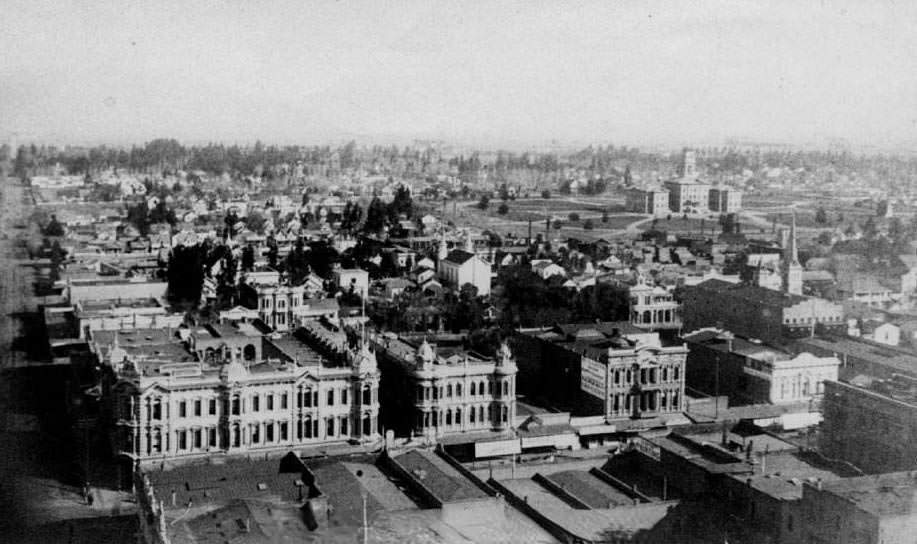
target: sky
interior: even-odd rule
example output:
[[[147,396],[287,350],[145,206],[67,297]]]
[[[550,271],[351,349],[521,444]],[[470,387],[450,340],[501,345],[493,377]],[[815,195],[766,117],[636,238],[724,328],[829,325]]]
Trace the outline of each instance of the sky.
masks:
[[[873,146],[917,146],[917,3],[910,0],[806,1],[535,1],[279,1],[3,0],[0,52],[0,136],[79,143],[140,143],[156,137],[173,137],[185,142],[252,142],[316,144],[353,138],[368,142],[437,139],[483,145],[610,143],[625,145],[719,143],[727,139],[798,144],[835,139]]]

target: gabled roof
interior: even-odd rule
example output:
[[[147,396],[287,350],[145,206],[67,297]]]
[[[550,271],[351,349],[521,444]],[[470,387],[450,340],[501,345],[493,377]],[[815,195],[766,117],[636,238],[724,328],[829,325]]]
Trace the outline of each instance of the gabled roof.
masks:
[[[453,249],[449,253],[444,260],[459,265],[463,264],[471,259],[475,257],[475,254],[459,249]]]

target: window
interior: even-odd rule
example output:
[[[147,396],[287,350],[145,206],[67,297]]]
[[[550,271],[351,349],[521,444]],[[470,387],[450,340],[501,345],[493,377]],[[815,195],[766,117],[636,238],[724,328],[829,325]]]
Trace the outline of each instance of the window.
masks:
[[[328,390],[327,395],[327,405],[329,406],[333,406],[334,404],[334,390]]]
[[[217,405],[217,400],[214,398],[209,400],[209,402],[208,411],[209,415],[216,415]]]
[[[284,392],[281,396],[281,409],[287,409],[288,407],[288,394]]]
[[[455,424],[457,425],[461,425],[462,423],[462,412],[461,408],[456,408],[455,415]]]
[[[447,426],[452,425],[452,413],[451,409],[446,411],[446,424]]]
[[[341,390],[341,404],[345,404],[345,406],[348,402],[348,391],[346,388]]]
[[[202,429],[195,429],[193,432],[193,447],[197,449],[202,448]]]
[[[503,383],[503,395],[508,395],[509,393],[509,383],[510,382],[506,381],[504,382]]]
[[[475,423],[475,415],[476,413],[473,407],[470,409],[469,420],[471,424]]]
[[[253,395],[252,398],[252,409],[255,413],[256,412],[260,411],[260,396],[258,395]]]
[[[449,399],[450,398],[453,396],[453,389],[452,384],[448,384],[446,388],[446,395]]]
[[[156,398],[153,403],[152,415],[152,419],[157,420],[162,420],[162,402],[160,398]]]
[[[233,428],[233,447],[240,447],[241,443],[241,434],[239,426],[235,425]]]
[[[240,399],[239,395],[234,395],[232,399],[232,415],[240,415]]]
[[[476,394],[476,384],[473,382],[472,381],[470,388],[470,395],[473,396]]]
[[[252,438],[251,440],[252,444],[256,444],[260,443],[260,426],[261,425],[257,424],[252,426],[252,432],[251,434]]]
[[[286,422],[281,422],[280,425],[280,440],[284,442],[288,440],[288,423]]]
[[[202,402],[199,398],[194,401],[194,415],[197,416],[201,416],[202,414]]]
[[[371,405],[371,400],[372,392],[370,386],[364,386],[362,393],[362,405]]]
[[[462,395],[462,384],[456,384],[456,395],[457,397],[461,397]]]
[[[334,418],[328,418],[326,421],[326,435],[329,437],[333,437],[334,435],[335,426],[334,422]]]
[[[341,435],[347,435],[348,433],[348,420],[346,417],[342,417],[340,423],[340,431]]]
[[[313,406],[312,395],[312,391],[307,389],[304,393],[304,403],[305,407],[311,407]]]
[[[184,401],[180,401],[179,404],[179,418],[183,418],[187,416],[187,409],[186,402]]]
[[[177,432],[178,444],[178,449],[183,450],[187,449],[187,436],[186,431],[182,430]]]
[[[208,446],[212,448],[218,447],[217,440],[216,427],[212,427],[208,429]]]
[[[274,398],[273,394],[269,394],[268,396],[267,394],[267,410],[271,412],[274,408]]]
[[[274,424],[272,423],[268,423],[270,424],[266,424],[265,428],[266,432],[266,438],[265,442],[270,443],[274,441]]]
[[[152,439],[152,449],[154,453],[161,453],[162,449],[162,438],[161,431],[157,429],[153,434]]]
[[[481,423],[484,423],[485,421],[484,414],[484,410],[483,406],[480,406],[479,409],[479,419]]]

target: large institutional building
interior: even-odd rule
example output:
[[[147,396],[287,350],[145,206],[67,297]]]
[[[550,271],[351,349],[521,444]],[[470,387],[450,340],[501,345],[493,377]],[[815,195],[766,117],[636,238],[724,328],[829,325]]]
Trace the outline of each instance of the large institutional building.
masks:
[[[710,328],[687,334],[684,338],[690,350],[687,365],[687,384],[691,389],[711,395],[728,395],[732,405],[753,404],[765,404],[818,403],[824,395],[825,382],[838,380],[839,359],[834,356],[819,356],[805,352],[794,354],[777,347],[737,337],[726,331]]]
[[[344,334],[330,326],[314,322],[292,335],[265,337],[248,324],[203,326],[176,336],[165,330],[94,331],[90,344],[108,372],[105,386],[113,427],[112,441],[115,452],[134,463],[283,450],[353,440],[378,440],[379,373],[374,355],[365,345],[360,349],[347,345]]]
[[[383,372],[383,399],[386,428],[395,430],[396,434],[423,436],[432,439],[472,432],[501,432],[511,429],[516,415],[516,362],[505,343],[492,358],[445,343],[432,343],[425,338],[400,337],[382,334],[371,337]]]
[[[716,186],[700,181],[696,166],[696,155],[693,150],[685,149],[675,178],[664,182],[664,188],[652,187],[629,190],[626,195],[626,206],[628,211],[661,216],[672,213],[687,214],[705,214],[711,212],[717,212],[722,214],[739,212],[742,208],[742,192],[734,188]]]
[[[683,412],[685,362],[688,350],[683,344],[665,345],[657,333],[644,330],[627,323],[607,322],[603,323],[558,325],[547,329],[524,329],[514,338],[519,365],[524,374],[520,390],[531,398],[569,409],[579,415],[604,416],[607,421],[662,419]]]
[[[763,287],[730,283],[715,279],[711,279],[684,290],[683,301],[684,330],[691,331],[706,327],[728,328],[736,335],[768,342],[777,342],[787,338],[799,338],[813,335],[817,332],[843,333],[846,328],[843,306],[823,299],[776,291]]]

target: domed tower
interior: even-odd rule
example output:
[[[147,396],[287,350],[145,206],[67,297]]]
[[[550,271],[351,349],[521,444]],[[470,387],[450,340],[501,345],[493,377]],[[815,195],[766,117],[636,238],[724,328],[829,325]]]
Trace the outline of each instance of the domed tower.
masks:
[[[436,355],[434,350],[425,338],[418,348],[415,355],[415,362],[418,370],[431,370],[436,360]]]

